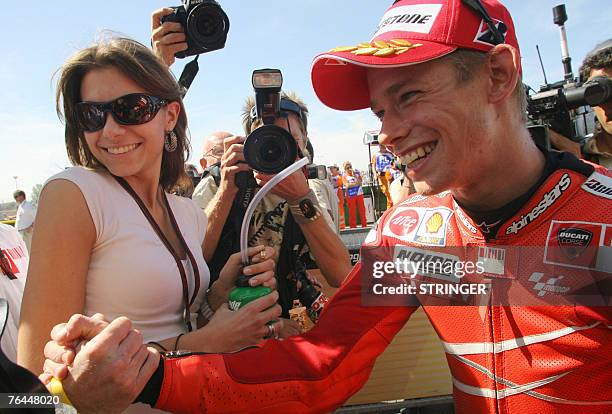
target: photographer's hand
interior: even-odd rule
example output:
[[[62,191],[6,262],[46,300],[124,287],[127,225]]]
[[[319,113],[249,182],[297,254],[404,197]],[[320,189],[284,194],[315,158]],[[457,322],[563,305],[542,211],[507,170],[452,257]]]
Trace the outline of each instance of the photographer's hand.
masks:
[[[235,177],[238,172],[251,170],[244,158],[244,147],[243,143],[245,138],[241,136],[233,136],[224,139],[223,143],[224,147],[224,153],[220,160],[221,177],[220,190],[231,193],[233,199],[238,190],[235,181]]]
[[[303,170],[298,170],[281,181],[269,191],[289,201],[295,200],[305,196],[310,190],[306,177]],[[256,172],[255,175],[257,182],[260,186],[264,185],[275,176]]]
[[[175,54],[180,51],[186,50],[188,47],[184,30],[181,24],[177,22],[167,22],[161,23],[161,18],[173,12],[172,8],[164,8],[156,10],[152,14],[152,22],[151,31],[152,29],[151,43],[153,51],[157,57],[169,67],[175,62]]]
[[[243,149],[243,144],[244,138],[239,136],[232,136],[223,140],[224,152],[220,161],[221,180],[218,190],[206,208],[205,212],[208,218],[208,224],[204,241],[203,250],[204,256],[207,261],[211,260],[217,247],[224,226],[229,214],[231,205],[238,192],[238,188],[235,183],[235,177],[238,172],[251,170],[244,160]]]

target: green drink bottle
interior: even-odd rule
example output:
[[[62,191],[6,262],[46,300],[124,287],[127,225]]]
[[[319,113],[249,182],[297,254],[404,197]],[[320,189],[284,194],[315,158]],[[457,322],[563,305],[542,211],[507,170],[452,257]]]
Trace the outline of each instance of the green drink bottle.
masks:
[[[273,289],[263,286],[257,286],[253,287],[249,285],[248,281],[250,277],[245,275],[240,275],[235,283],[237,287],[232,290],[229,295],[229,309],[236,311],[248,303],[261,297],[271,293]]]

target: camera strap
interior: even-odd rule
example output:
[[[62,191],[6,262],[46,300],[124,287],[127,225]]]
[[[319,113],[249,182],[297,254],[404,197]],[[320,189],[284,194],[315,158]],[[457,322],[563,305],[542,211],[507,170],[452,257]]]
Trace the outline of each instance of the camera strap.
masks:
[[[199,70],[198,59],[199,55],[196,55],[194,59],[190,63],[186,64],[181,74],[178,82],[181,88],[181,95],[183,99],[187,92]]]

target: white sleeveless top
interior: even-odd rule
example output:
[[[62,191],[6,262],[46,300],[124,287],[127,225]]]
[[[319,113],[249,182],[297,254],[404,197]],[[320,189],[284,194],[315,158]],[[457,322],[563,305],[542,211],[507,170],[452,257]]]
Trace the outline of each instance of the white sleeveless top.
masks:
[[[127,316],[136,328],[142,332],[145,342],[161,340],[176,336],[186,331],[182,316],[184,307],[181,278],[175,260],[153,229],[135,201],[108,172],[72,166],[47,180],[65,179],[77,184],[85,199],[95,227],[96,237],[90,260],[86,284],[86,293],[84,314],[92,315],[100,311],[109,321],[121,316]],[[207,220],[201,209],[190,199],[167,193],[169,204],[182,234],[197,263],[200,277],[200,288],[197,298],[190,308],[192,324],[196,326],[195,321],[209,283],[210,276],[208,267],[204,260],[201,248],[206,230]],[[194,290],[194,273],[189,260],[183,260],[188,282],[190,300]]]

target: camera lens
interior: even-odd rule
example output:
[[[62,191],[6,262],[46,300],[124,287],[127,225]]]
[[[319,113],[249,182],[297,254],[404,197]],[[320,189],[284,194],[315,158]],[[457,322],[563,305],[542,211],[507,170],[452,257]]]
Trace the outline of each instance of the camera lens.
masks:
[[[207,37],[211,36],[219,30],[219,22],[215,15],[208,13],[200,13],[196,20],[196,29],[201,37]]]
[[[229,21],[226,15],[218,5],[207,3],[203,3],[193,9],[190,13],[187,19],[187,30],[190,38],[195,42],[202,47],[209,48],[215,47],[219,42],[224,40],[228,30]]]
[[[244,153],[245,159],[251,168],[257,171],[269,174],[275,174],[281,171],[293,163],[297,156],[297,145],[293,137],[284,129],[274,125],[264,125],[251,133],[247,138],[244,145]]]

